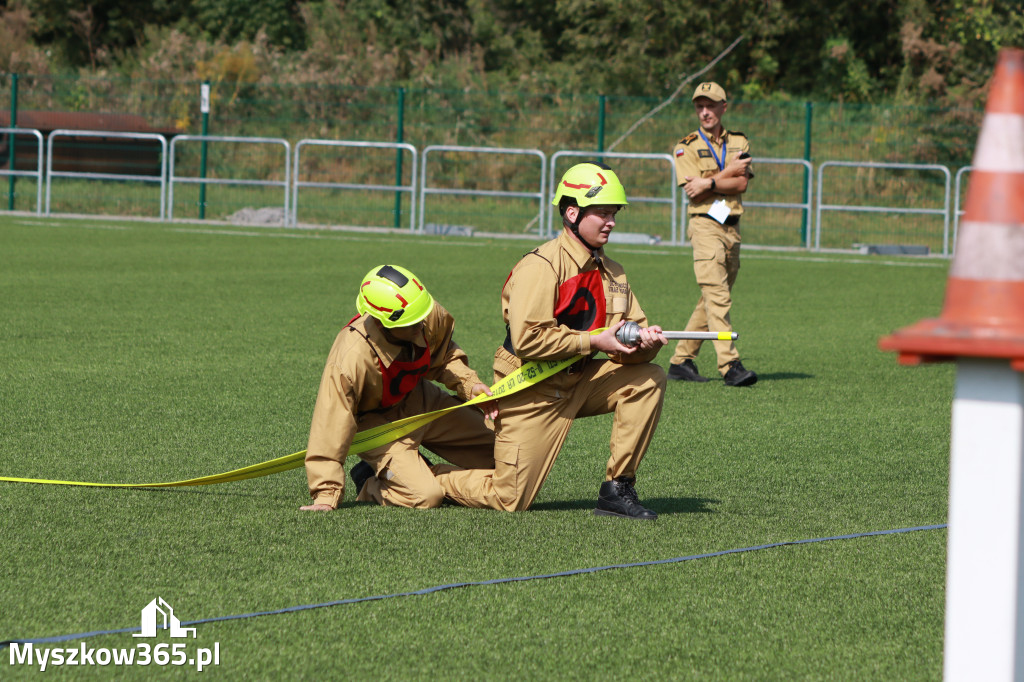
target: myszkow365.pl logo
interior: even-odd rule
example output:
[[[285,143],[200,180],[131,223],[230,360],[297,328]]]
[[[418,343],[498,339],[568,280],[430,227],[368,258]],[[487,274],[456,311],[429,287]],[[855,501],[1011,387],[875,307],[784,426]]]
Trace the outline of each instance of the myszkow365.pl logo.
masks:
[[[31,642],[19,643],[15,642],[10,645],[10,665],[37,665],[40,671],[45,671],[48,666],[150,666],[190,666],[201,672],[208,666],[216,666],[220,664],[219,642],[215,642],[212,648],[190,648],[187,642],[151,644],[147,642],[141,642],[132,647],[116,648],[93,648],[83,643],[76,647],[60,648],[40,647]],[[171,639],[196,639],[196,628],[183,628],[172,608],[163,598],[157,597],[141,610],[141,632],[131,635],[136,638],[155,638],[159,629],[167,630]]]

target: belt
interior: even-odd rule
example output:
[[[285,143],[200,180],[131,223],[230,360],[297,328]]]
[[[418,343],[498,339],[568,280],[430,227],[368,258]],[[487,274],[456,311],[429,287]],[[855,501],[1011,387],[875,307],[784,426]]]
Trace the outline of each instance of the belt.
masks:
[[[731,215],[725,220],[724,225],[730,226],[734,226],[738,224],[740,219],[740,215]],[[713,217],[708,214],[704,213],[698,214],[691,214],[695,217],[703,217],[715,220]],[[714,222],[718,222],[717,220]]]
[[[582,371],[586,366],[591,357],[592,356],[585,356],[566,368],[565,371],[567,375],[573,375]],[[502,345],[507,351],[513,355],[515,355],[515,351],[512,345],[511,340],[510,331],[508,331],[505,340]]]
[[[591,358],[590,356],[584,356],[579,360],[571,365],[566,369],[566,375],[573,375],[578,373],[582,371],[586,366],[588,362]]]

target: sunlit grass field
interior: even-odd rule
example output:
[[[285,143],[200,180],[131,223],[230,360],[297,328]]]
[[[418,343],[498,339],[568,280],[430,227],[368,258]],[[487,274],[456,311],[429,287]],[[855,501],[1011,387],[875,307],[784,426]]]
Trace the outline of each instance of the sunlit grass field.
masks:
[[[941,676],[946,531],[938,529],[784,546],[655,565],[637,564],[771,544],[946,523],[952,365],[906,368],[876,348],[879,336],[940,311],[948,267],[946,260],[745,250],[732,316],[744,362],[761,376],[752,388],[669,383],[661,423],[638,476],[637,492],[660,516],[653,524],[592,516],[607,457],[611,417],[578,420],[532,510],[515,514],[455,507],[418,511],[355,504],[349,488],[342,509],[325,515],[298,511],[308,498],[302,469],[248,481],[195,488],[129,490],[0,482],[0,640],[28,640],[139,627],[142,607],[161,596],[184,623],[473,583],[615,566],[598,572],[471,586],[194,625],[196,639],[139,639],[124,631],[35,646],[127,649],[144,642],[220,648],[219,665],[206,669],[229,679],[731,679],[935,680]],[[504,336],[498,294],[511,266],[536,242],[196,224],[62,219],[4,215],[0,228],[0,476],[116,483],[171,481],[218,473],[303,450],[325,356],[339,328],[353,316],[357,280],[374,265],[392,261],[414,270],[457,320],[455,337],[483,378],[490,378],[490,357]],[[687,248],[612,244],[608,255],[623,263],[648,318],[668,329],[682,329],[698,296]],[[49,666],[55,675],[104,679],[195,674],[190,665]],[[39,665],[10,664],[9,646],[0,651],[3,678],[35,678]],[[703,373],[714,376],[712,348],[697,359]],[[657,361],[667,367],[670,348]]]

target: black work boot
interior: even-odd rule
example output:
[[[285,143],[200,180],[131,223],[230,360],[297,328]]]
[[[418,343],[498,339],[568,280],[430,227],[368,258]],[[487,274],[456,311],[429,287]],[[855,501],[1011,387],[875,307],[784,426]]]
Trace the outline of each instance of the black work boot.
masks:
[[[758,378],[755,372],[746,369],[742,364],[740,360],[736,360],[730,363],[729,369],[724,376],[724,381],[727,386],[750,386],[757,382]]]
[[[373,467],[365,461],[361,460],[351,468],[350,475],[355,486],[355,491],[357,496],[360,494],[367,481],[374,475]]]
[[[643,520],[654,520],[658,517],[655,512],[642,506],[634,487],[635,478],[622,477],[601,484],[598,502],[593,514],[601,516],[615,516]]]
[[[709,381],[709,378],[700,375],[698,370],[692,359],[688,359],[678,364],[670,364],[669,370],[667,374],[669,380],[677,380],[703,383]]]

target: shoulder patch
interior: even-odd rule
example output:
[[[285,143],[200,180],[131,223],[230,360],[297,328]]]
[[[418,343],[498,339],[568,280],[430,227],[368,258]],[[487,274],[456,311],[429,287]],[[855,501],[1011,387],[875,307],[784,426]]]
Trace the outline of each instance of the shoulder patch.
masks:
[[[743,132],[737,131],[727,131],[728,136],[737,136],[746,138],[747,137]]]
[[[680,140],[679,144],[688,145],[698,138],[698,134],[695,132],[689,135],[681,140]]]

